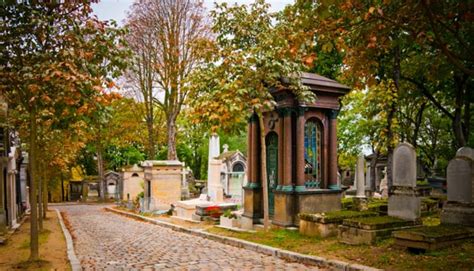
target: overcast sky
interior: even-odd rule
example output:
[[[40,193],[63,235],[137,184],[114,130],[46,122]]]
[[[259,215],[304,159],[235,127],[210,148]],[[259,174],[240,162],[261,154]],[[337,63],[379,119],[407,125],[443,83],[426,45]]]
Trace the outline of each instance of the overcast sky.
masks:
[[[92,5],[94,12],[101,20],[105,20],[114,19],[121,25],[126,16],[128,10],[130,6],[134,1],[132,0],[102,0],[98,3]],[[271,11],[277,11],[281,10],[287,5],[293,3],[294,0],[267,0],[267,2],[271,4]],[[223,2],[243,4],[248,4],[254,2],[254,0],[204,0],[204,4],[207,9],[213,8],[213,2]]]

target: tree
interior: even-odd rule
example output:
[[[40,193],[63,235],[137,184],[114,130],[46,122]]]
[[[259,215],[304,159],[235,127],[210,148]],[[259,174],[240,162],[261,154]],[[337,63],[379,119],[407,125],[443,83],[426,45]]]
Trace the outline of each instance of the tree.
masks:
[[[153,92],[156,88],[157,95],[152,98],[163,111],[166,119],[167,129],[168,159],[177,160],[176,145],[176,135],[177,131],[176,120],[189,94],[189,88],[186,87],[189,74],[201,64],[203,53],[208,42],[209,32],[202,2],[191,0],[159,0],[157,1],[142,1],[134,4],[128,19],[129,24],[132,29],[143,33],[137,42],[143,41],[142,46],[136,47],[138,72],[135,72],[135,77],[143,77],[139,81],[143,85],[139,88],[147,92],[144,98],[147,102],[148,112],[146,116],[150,118],[152,116],[150,100]]]
[[[0,89],[7,99],[15,113],[15,122],[23,127],[22,141],[28,145],[30,171],[31,227],[31,260],[38,260],[37,200],[38,160],[38,125],[40,118],[51,118],[56,127],[66,127],[70,121],[94,109],[93,99],[102,91],[103,85],[110,82],[109,75],[118,75],[118,67],[123,67],[122,51],[119,47],[120,42],[117,37],[121,32],[90,16],[91,9],[88,3],[51,3],[45,4],[35,3],[16,3],[4,4],[0,10],[2,43],[1,52]]]
[[[237,5],[229,7],[226,3],[216,4],[216,9],[210,12],[213,20],[213,30],[216,36],[215,53],[206,66],[198,70],[193,79],[193,86],[198,90],[199,98],[194,104],[196,120],[207,123],[214,132],[220,127],[221,129],[232,127],[255,114],[258,118],[260,128],[261,156],[261,166],[264,206],[264,227],[268,228],[268,194],[267,187],[265,135],[263,120],[263,113],[274,108],[275,103],[268,89],[275,88],[289,88],[300,100],[310,100],[314,95],[301,85],[298,74],[303,68],[303,62],[309,63],[313,60],[311,55],[305,58],[298,47],[292,47],[291,40],[286,36],[293,30],[291,25],[279,20],[278,16],[268,11],[269,5],[260,0],[248,6],[244,5]],[[283,82],[282,78],[286,78],[287,82]]]

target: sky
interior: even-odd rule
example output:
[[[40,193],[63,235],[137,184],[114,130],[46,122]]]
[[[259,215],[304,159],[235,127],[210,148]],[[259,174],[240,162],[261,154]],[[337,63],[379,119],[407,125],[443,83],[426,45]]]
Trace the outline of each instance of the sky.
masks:
[[[126,18],[127,12],[134,0],[102,0],[98,3],[92,5],[95,14],[102,20],[107,20],[114,19],[120,26],[125,18]],[[208,9],[213,9],[213,2],[223,2],[243,4],[249,4],[255,1],[253,0],[204,0],[204,6]],[[271,11],[279,11],[283,9],[286,5],[293,3],[293,0],[266,0],[271,6]]]

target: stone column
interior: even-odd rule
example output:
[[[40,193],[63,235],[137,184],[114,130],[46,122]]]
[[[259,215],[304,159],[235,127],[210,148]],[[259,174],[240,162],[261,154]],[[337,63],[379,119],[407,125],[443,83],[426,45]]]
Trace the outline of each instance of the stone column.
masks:
[[[356,197],[363,198],[365,198],[365,181],[364,168],[365,168],[364,164],[365,160],[364,155],[360,155],[357,160],[356,171],[356,177],[355,175],[356,181],[356,189],[357,187]]]
[[[294,188],[298,191],[305,191],[305,168],[304,145],[304,137],[305,119],[304,115],[305,109],[300,107],[298,110],[298,116],[296,122],[296,188]]]
[[[291,128],[292,126],[291,111],[288,109],[284,111],[284,116],[283,120],[284,126],[283,141],[284,139],[283,146],[283,190],[287,190],[292,188],[292,167],[293,169],[292,162],[292,132]]]
[[[6,207],[4,204],[5,200],[4,198],[5,190],[4,183],[5,185],[4,172],[5,164],[5,159],[2,155],[2,153],[0,153],[0,235],[6,231],[6,222],[7,222],[5,209]]]
[[[252,147],[253,137],[253,124],[252,120],[249,120],[248,123],[248,135],[247,142],[247,171],[248,181],[250,182],[254,182],[252,173],[254,169],[253,168],[253,158],[252,156],[254,151]]]
[[[337,156],[337,116],[339,111],[335,110],[331,110],[329,113],[329,142],[328,161],[329,165],[328,179],[328,188],[337,190],[340,189],[337,182],[337,167],[338,163]]]

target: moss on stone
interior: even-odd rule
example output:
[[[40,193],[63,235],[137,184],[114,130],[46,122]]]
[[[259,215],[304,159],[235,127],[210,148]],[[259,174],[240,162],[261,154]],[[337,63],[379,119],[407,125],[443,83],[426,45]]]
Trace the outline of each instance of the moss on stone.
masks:
[[[375,212],[365,211],[339,210],[341,211],[333,211],[324,213],[310,214],[299,214],[300,219],[308,221],[324,223],[340,223],[345,219],[359,217],[374,216],[379,215]]]
[[[469,231],[464,227],[457,225],[440,225],[436,226],[427,226],[419,227],[408,230],[407,231],[415,234],[423,236],[429,238],[438,238],[456,235],[469,233]]]
[[[362,224],[372,225],[379,224],[387,224],[391,223],[404,222],[404,220],[395,217],[387,216],[375,216],[371,217],[361,217],[352,219],[350,220],[356,221]]]

